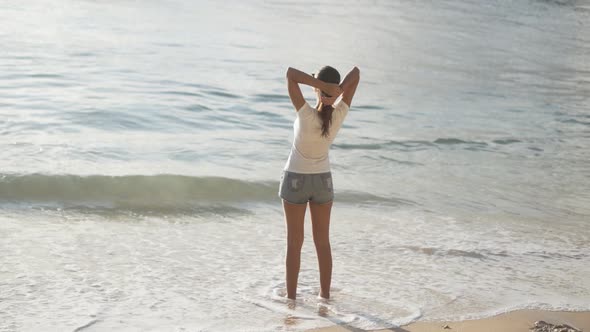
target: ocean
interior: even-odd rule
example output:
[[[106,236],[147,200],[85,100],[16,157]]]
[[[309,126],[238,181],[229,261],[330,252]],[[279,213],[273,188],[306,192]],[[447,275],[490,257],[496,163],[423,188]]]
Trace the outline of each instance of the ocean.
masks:
[[[120,1],[0,1],[0,301],[0,331],[298,331],[337,324],[360,330],[396,327],[410,322],[484,317],[517,309],[590,310],[590,4],[584,0],[399,1],[200,1],[176,0]],[[330,153],[335,190],[331,236],[334,261],[332,298],[328,303],[318,302],[319,276],[308,218],[296,303],[284,301],[285,226],[277,186],[291,146],[295,113],[286,90],[285,71],[290,66],[311,73],[325,65],[336,67],[343,76],[356,64],[362,77],[351,109]],[[308,102],[315,103],[312,88],[302,87]]]

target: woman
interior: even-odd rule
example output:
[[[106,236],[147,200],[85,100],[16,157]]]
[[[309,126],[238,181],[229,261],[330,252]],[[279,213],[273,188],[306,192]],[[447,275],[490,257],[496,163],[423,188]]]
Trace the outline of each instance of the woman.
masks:
[[[337,70],[329,66],[325,66],[312,76],[290,67],[286,74],[289,95],[297,114],[294,126],[294,141],[281,180],[279,195],[282,199],[287,229],[286,283],[288,298],[295,299],[300,265],[300,255],[304,237],[304,219],[308,202],[310,208],[314,242],[317,252],[320,275],[320,297],[329,300],[332,269],[331,249],[329,239],[330,216],[334,194],[328,153],[331,144],[336,136],[349,109],[359,81],[360,71],[354,66],[340,85],[340,75]],[[317,99],[314,109],[304,99],[299,84],[309,85],[315,89]],[[336,99],[342,94],[341,100],[335,104]]]

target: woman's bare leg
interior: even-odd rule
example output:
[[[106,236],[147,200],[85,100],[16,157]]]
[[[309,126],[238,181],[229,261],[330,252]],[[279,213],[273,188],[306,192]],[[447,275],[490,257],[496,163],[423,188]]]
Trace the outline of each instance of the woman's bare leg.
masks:
[[[320,275],[320,292],[319,296],[328,300],[330,296],[330,290],[332,270],[332,261],[331,248],[329,238],[330,214],[331,214],[332,202],[324,204],[310,204],[310,208],[312,223],[314,244],[315,244],[318,260]]]
[[[300,268],[300,257],[304,236],[304,221],[307,204],[292,204],[283,200],[283,205],[287,231],[287,244],[286,267],[286,278],[287,296],[291,299],[295,299],[296,295],[298,276]]]

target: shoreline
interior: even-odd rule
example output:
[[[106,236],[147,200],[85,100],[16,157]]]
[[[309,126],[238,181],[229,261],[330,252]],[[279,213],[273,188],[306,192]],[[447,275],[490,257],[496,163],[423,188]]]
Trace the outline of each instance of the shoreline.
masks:
[[[433,332],[437,331],[486,332],[527,332],[531,331],[537,321],[543,321],[554,325],[565,324],[580,331],[590,332],[590,311],[562,311],[530,310],[527,309],[523,310],[517,310],[485,318],[469,320],[451,321],[418,321],[395,328],[368,330],[375,332]],[[365,330],[345,325],[336,325],[332,326],[309,330],[306,332],[359,332]],[[537,331],[546,331],[540,329]]]

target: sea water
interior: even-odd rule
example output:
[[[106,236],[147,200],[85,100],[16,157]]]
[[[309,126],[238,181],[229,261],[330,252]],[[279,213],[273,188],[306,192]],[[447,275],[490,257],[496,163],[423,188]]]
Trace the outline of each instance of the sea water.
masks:
[[[583,1],[346,1],[66,1],[0,2],[0,311],[0,331],[295,331],[336,324],[362,329],[392,327],[418,320],[475,318],[520,308],[590,310],[590,3]],[[311,73],[326,64],[336,67],[343,76],[355,65],[361,69],[361,81],[350,112],[330,154],[336,193],[331,222],[334,263],[332,298],[326,303],[317,299],[319,284],[316,259],[307,219],[297,302],[284,301],[285,226],[277,185],[291,145],[294,110],[288,98],[284,75],[288,65]],[[312,88],[302,87],[308,102],[315,103]]]

